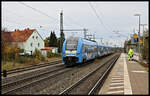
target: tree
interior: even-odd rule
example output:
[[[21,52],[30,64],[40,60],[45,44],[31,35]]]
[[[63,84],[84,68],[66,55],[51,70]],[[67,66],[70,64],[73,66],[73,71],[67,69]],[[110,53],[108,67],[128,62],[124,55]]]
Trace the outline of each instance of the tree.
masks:
[[[51,31],[50,37],[48,38],[50,38],[48,44],[49,46],[53,47],[57,47],[58,46],[57,43],[57,39],[56,35],[54,31]]]
[[[51,33],[49,37],[49,40],[48,45],[51,46],[52,46],[53,38],[53,34],[51,30]]]
[[[144,38],[144,43],[143,41],[144,44],[145,45],[141,47],[142,57],[142,58],[147,60],[148,62],[149,58],[149,30],[146,30],[145,32],[145,36],[141,38],[143,38]],[[142,40],[143,40],[143,39],[142,39]]]
[[[59,44],[58,48],[58,52],[61,53],[62,49],[63,43],[65,40],[65,36],[63,32],[60,33],[60,38],[58,38],[58,46]]]
[[[57,38],[55,32],[53,30],[53,46],[55,47],[59,46],[57,44]]]
[[[44,41],[45,46],[48,47],[49,45],[49,43],[50,37],[46,37],[46,39]]]

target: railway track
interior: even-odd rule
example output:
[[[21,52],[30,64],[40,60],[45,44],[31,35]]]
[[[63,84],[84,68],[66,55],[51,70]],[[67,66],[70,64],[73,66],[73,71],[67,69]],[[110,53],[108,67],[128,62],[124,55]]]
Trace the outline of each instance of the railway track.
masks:
[[[30,89],[30,87],[40,83],[47,80],[48,79],[54,78],[55,77],[66,72],[71,70],[71,68],[65,68],[65,66],[61,66],[63,67],[53,69],[53,70],[48,71],[43,73],[37,74],[33,76],[29,76],[25,78],[11,82],[3,84],[2,85],[2,94],[17,94],[17,92],[26,93],[30,93],[25,91],[28,90],[29,87]]]
[[[120,54],[118,55],[117,55],[107,61],[101,65],[97,67],[97,68],[90,72],[82,78],[75,83],[69,87],[65,89],[65,90],[60,93],[59,94],[59,95],[68,94],[86,94],[90,95],[91,94],[95,94],[96,90],[97,92],[98,86],[102,85],[102,83],[107,75],[110,71],[110,70],[118,58],[119,58]]]
[[[58,64],[62,62],[62,60],[56,60],[58,61],[48,62],[41,64],[37,64],[25,67],[21,68],[11,69],[12,70],[7,70],[7,75],[15,73],[22,72],[34,69],[43,67],[48,66],[55,65],[53,64]],[[1,76],[3,76],[3,72],[1,72]]]

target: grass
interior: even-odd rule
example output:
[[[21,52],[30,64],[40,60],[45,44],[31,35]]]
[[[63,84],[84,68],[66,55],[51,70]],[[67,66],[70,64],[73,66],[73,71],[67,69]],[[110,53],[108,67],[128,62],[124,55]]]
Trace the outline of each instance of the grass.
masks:
[[[13,66],[13,62],[7,61],[4,65],[4,63],[5,62],[1,61],[2,66],[1,64],[1,71],[6,70],[14,69],[19,68],[21,68],[35,64],[38,64],[46,62],[50,62],[58,60],[61,60],[61,55],[60,57],[56,57],[46,58],[46,60],[45,61],[33,60],[31,62],[27,63],[15,63],[15,66]],[[32,59],[31,57],[30,59]],[[35,61],[36,61],[36,62],[35,63]]]
[[[1,68],[2,72],[4,70],[8,70],[17,68],[21,68],[27,66],[27,64],[25,64],[15,63],[15,66],[13,66],[13,62],[8,62],[8,61],[4,64],[3,60],[2,63],[0,64],[2,64]]]

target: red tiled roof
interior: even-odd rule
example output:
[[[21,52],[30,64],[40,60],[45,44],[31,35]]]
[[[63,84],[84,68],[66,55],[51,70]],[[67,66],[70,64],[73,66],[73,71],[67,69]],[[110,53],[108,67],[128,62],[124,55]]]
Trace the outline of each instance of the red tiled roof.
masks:
[[[11,37],[12,32],[4,32],[2,33],[4,37],[5,42],[6,41],[9,42],[13,41],[12,35]]]
[[[26,41],[35,30],[36,29],[32,29],[32,30],[28,28],[24,30],[16,30],[12,32],[4,32],[4,36],[6,39],[6,41],[11,42],[22,42]]]
[[[45,47],[40,50],[51,50],[55,48],[58,48],[56,47]]]

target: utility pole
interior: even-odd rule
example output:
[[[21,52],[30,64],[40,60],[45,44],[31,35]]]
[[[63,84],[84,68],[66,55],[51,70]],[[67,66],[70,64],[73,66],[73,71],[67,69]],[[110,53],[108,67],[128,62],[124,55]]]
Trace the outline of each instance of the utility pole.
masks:
[[[83,30],[84,32],[84,39],[86,39],[87,33],[87,29],[84,28]]]
[[[61,11],[60,16],[60,44],[59,49],[60,47],[60,53],[61,51],[61,47],[62,43],[61,45],[62,42],[61,37],[61,33],[63,33],[63,11]]]
[[[95,42],[95,34],[93,34],[93,39]]]

